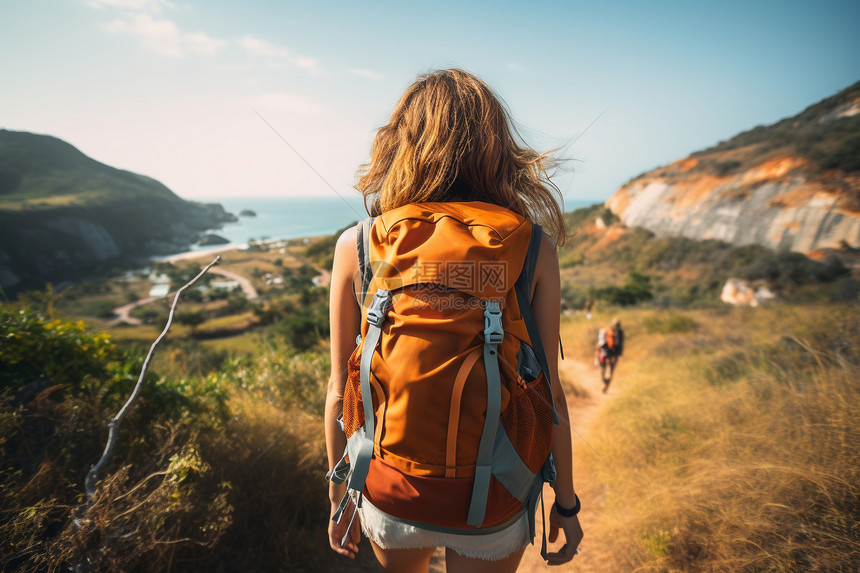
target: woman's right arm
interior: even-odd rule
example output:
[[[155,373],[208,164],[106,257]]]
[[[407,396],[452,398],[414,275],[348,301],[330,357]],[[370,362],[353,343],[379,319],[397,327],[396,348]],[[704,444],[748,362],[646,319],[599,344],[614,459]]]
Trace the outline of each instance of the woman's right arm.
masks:
[[[357,232],[354,227],[342,233],[336,244],[331,278],[330,293],[331,371],[327,392],[325,410],[325,428],[328,463],[330,471],[342,457],[346,444],[346,438],[338,422],[342,412],[342,403],[347,374],[347,362],[356,345],[356,338],[360,333],[360,309],[355,297],[355,278],[358,272],[358,261],[356,244]],[[342,546],[341,542],[354,507],[348,507],[340,524],[329,521],[330,546],[339,553],[353,559],[358,550],[359,524],[356,518],[348,542]],[[346,491],[346,484],[329,483],[329,493],[332,516],[336,511],[339,503]]]

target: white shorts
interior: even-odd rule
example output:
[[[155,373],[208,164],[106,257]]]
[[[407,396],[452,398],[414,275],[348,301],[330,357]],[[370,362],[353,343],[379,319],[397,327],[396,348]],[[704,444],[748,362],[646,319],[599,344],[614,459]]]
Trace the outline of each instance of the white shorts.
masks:
[[[450,549],[464,557],[495,561],[501,560],[530,543],[528,515],[524,513],[520,518],[502,530],[487,534],[456,534],[433,531],[402,522],[373,506],[365,497],[362,501],[362,508],[358,511],[362,530],[366,536],[382,549],[397,549],[443,547]]]

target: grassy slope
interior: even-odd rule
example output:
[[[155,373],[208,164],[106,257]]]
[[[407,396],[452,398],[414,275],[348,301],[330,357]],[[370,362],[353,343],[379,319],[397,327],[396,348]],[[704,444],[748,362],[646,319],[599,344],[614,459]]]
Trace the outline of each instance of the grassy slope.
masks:
[[[860,359],[860,313],[855,305],[780,305],[763,309],[734,308],[690,311],[631,310],[618,312],[627,333],[626,350],[615,381],[616,395],[600,414],[591,430],[591,444],[602,459],[583,446],[577,452],[577,473],[586,506],[599,513],[596,526],[586,534],[588,550],[602,554],[607,571],[734,571],[855,570],[860,564],[860,504],[860,431],[855,422],[860,412],[860,390],[855,382]],[[570,351],[589,361],[594,325],[580,316],[567,321],[564,328]]]
[[[23,132],[0,130],[0,210],[23,210],[109,202],[117,199],[143,195],[177,199],[165,186],[149,178],[102,164],[86,156],[71,145],[53,137]]]

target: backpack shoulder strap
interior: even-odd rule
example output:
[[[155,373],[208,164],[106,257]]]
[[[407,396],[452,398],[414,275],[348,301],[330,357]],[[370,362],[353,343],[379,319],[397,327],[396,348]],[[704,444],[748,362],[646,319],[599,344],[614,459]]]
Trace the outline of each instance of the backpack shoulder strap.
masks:
[[[533,349],[543,372],[548,385],[551,398],[552,396],[552,382],[546,354],[531,307],[531,286],[534,279],[534,273],[543,237],[543,231],[541,225],[533,224],[530,242],[523,268],[515,284],[518,306],[525,323]],[[553,420],[555,424],[559,423],[554,401],[552,399]]]
[[[543,231],[541,225],[533,224],[531,236],[529,245],[524,263],[523,269],[518,280],[523,282],[526,287],[529,294],[531,293],[531,286],[534,280],[534,275],[542,241]]]
[[[359,306],[363,307],[365,303],[372,276],[372,271],[369,256],[369,238],[370,230],[374,223],[376,217],[368,217],[357,224],[357,246],[359,270],[361,278],[361,297],[359,301]]]

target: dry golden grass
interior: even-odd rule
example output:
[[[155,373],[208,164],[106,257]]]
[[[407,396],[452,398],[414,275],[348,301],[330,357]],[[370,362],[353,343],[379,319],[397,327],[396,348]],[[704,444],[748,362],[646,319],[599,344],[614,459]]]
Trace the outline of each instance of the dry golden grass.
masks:
[[[578,458],[578,474],[584,476],[583,491],[601,510],[594,528],[586,533],[587,550],[603,554],[606,571],[850,571],[860,570],[860,428],[860,390],[856,373],[860,362],[860,315],[854,306],[806,307],[784,306],[762,309],[729,309],[670,314],[653,311],[632,311],[621,315],[628,339],[617,394],[595,420],[590,439],[600,458],[583,449]],[[579,324],[583,340],[590,325]]]

